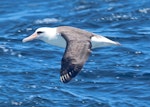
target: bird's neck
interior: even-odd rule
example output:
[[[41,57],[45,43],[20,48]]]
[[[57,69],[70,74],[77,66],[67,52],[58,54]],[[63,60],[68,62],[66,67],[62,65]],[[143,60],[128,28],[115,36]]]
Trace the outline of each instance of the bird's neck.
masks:
[[[62,37],[60,33],[57,33],[57,28],[51,28],[51,30],[49,30],[49,34],[46,34],[48,35],[41,39],[41,40],[51,45],[52,45],[64,48],[66,47],[66,42],[64,38]]]

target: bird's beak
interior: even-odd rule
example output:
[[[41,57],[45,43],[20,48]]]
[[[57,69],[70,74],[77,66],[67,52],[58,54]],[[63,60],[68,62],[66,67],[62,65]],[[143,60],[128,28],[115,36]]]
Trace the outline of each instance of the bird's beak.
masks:
[[[31,41],[37,38],[37,33],[34,33],[28,37],[27,37],[22,40],[23,44],[25,42]]]

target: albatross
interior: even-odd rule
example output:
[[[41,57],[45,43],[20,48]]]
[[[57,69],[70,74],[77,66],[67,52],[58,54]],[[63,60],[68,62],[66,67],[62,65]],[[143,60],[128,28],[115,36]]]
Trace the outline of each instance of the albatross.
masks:
[[[43,41],[49,44],[60,47],[65,48],[65,51],[61,61],[60,78],[61,82],[66,83],[67,83],[78,74],[81,70],[83,66],[87,60],[91,52],[91,49],[96,48],[114,45],[120,45],[119,43],[111,40],[105,37],[88,31],[73,27],[69,26],[61,26],[57,27],[52,27],[54,28],[46,27],[41,27],[36,30],[32,35],[23,39],[22,42],[26,42],[31,41],[35,39],[38,39]]]

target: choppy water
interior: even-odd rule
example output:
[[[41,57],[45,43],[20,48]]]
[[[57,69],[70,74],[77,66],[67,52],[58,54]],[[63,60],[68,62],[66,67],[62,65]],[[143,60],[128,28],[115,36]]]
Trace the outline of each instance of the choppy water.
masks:
[[[37,0],[20,0],[16,1],[8,0],[1,0],[0,13],[1,14],[0,21],[0,76],[0,107],[55,107],[150,107],[150,31],[150,1],[148,0],[93,0],[43,0],[45,1]],[[39,27],[46,26],[52,27],[62,25],[67,25],[77,27],[99,34],[103,35],[113,40],[120,42],[123,45],[119,47],[108,47],[99,49],[95,49],[79,75],[67,85],[60,82],[59,77],[60,61],[64,50],[60,48],[52,46],[40,41],[35,41],[24,44],[20,41],[25,37],[33,33],[34,30]]]

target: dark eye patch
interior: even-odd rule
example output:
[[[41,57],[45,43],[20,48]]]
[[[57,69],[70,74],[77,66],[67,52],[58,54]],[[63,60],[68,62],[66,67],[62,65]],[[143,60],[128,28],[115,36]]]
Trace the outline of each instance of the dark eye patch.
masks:
[[[38,31],[37,34],[39,34],[44,33],[42,31]]]

